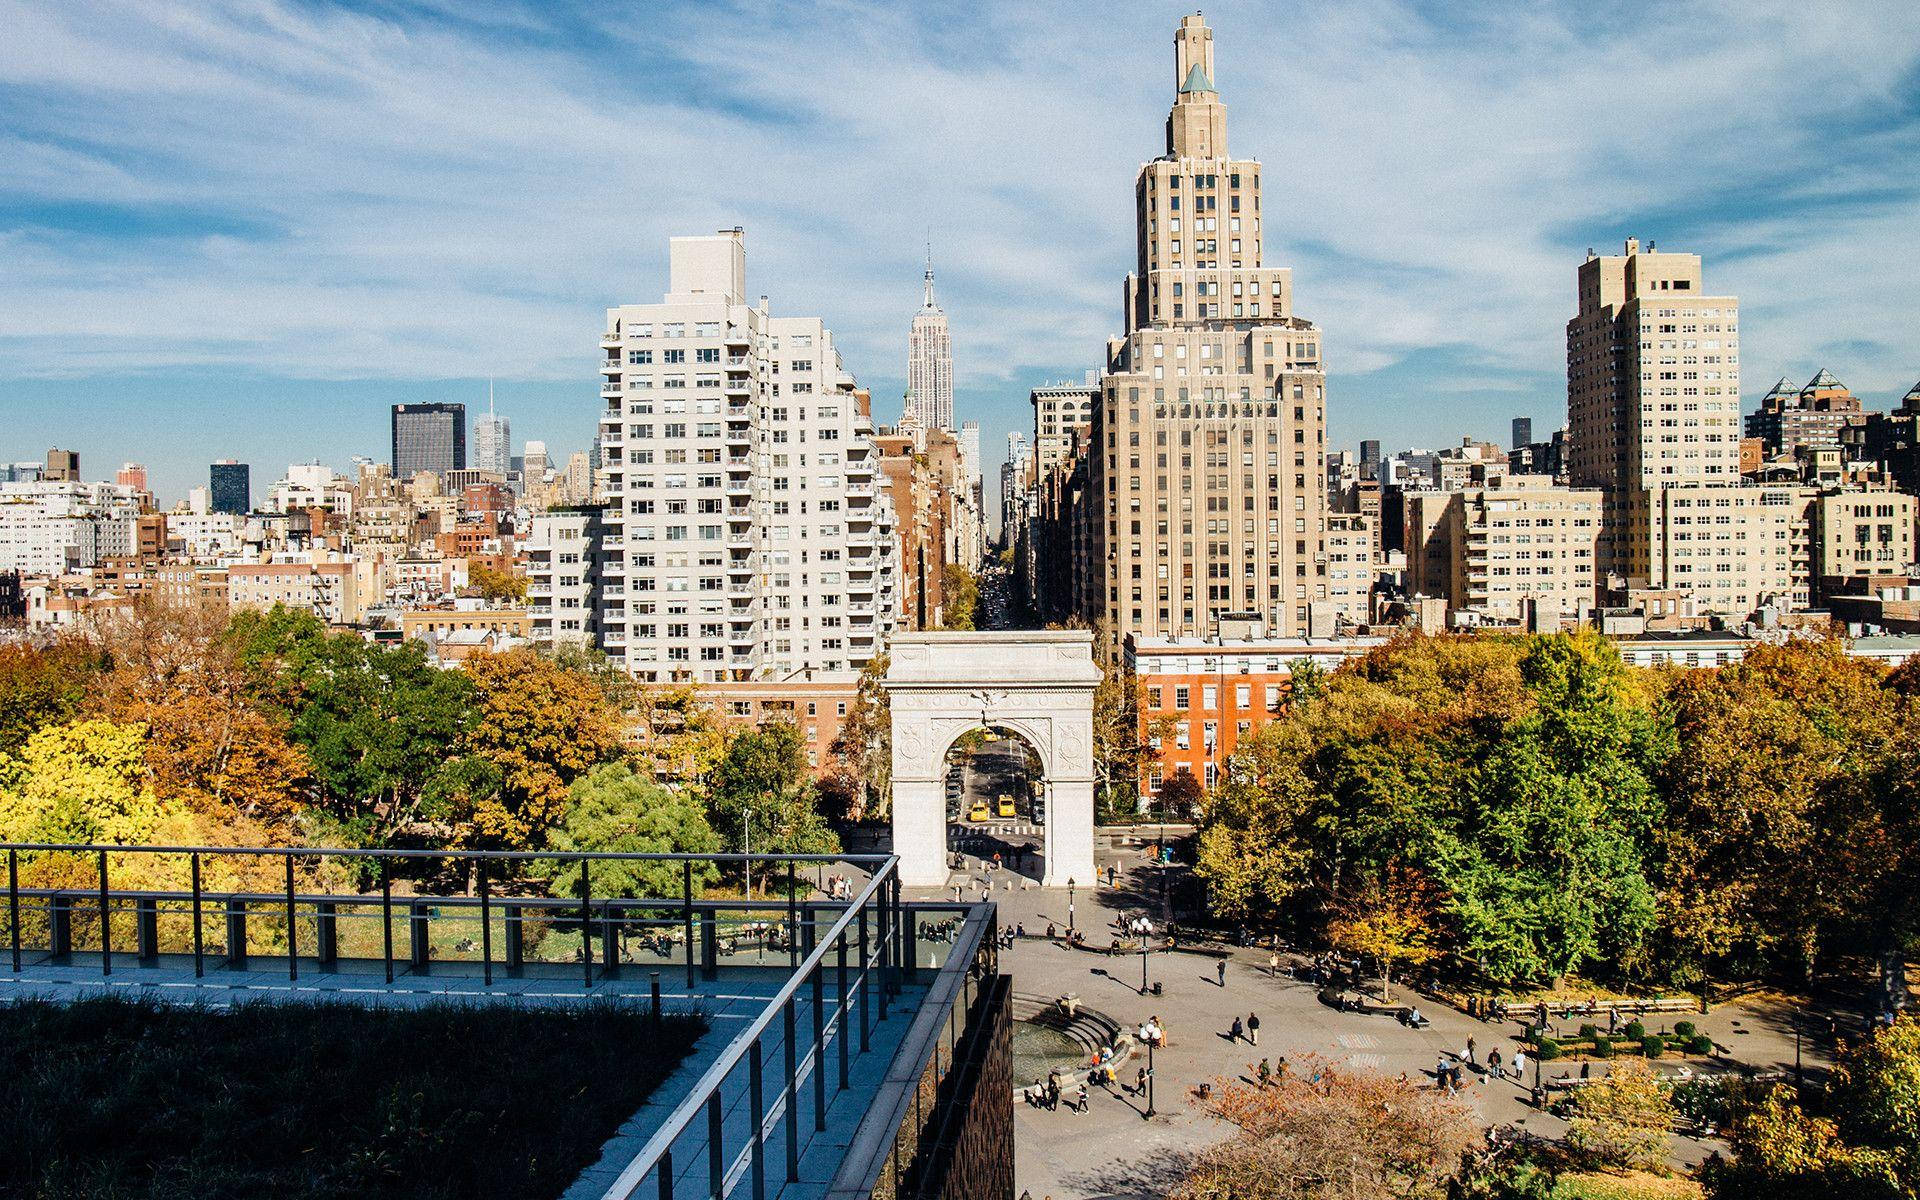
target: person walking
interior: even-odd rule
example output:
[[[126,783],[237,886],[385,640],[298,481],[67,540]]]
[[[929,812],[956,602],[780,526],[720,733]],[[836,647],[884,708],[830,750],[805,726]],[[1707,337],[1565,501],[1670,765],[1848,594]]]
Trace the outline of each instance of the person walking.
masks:
[[[1259,1043],[1259,1037],[1260,1021],[1257,1015],[1250,1013],[1247,1022],[1247,1026],[1250,1043],[1257,1047]]]
[[[1525,1087],[1524,1073],[1527,1065],[1527,1057],[1524,1050],[1515,1050],[1511,1057],[1511,1066],[1517,1083]]]
[[[1279,958],[1277,953],[1270,953],[1268,961],[1270,979],[1277,978],[1277,970],[1279,963]]]
[[[1474,1037],[1468,1036],[1466,1043],[1465,1061],[1470,1065],[1477,1066],[1477,1052],[1476,1041]]]
[[[1224,959],[1217,962],[1216,967],[1217,978],[1219,986],[1223,988],[1225,987],[1226,964]]]
[[[1277,1084],[1284,1086],[1289,1068],[1289,1064],[1286,1056],[1280,1056],[1277,1063],[1275,1076]]]
[[[1077,1113],[1083,1115],[1089,1110],[1089,1093],[1086,1085],[1083,1081],[1077,1088],[1075,1108]]]
[[[1263,1088],[1269,1086],[1272,1075],[1272,1069],[1268,1059],[1264,1057],[1259,1061],[1257,1068],[1258,1085]]]
[[[1504,1078],[1502,1063],[1502,1057],[1497,1047],[1489,1051],[1488,1061],[1489,1071],[1495,1080],[1500,1080]]]
[[[1241,1019],[1237,1015],[1232,1021],[1229,1032],[1230,1041],[1236,1043],[1241,1040],[1244,1035],[1244,1027]]]
[[[1117,871],[1115,865],[1110,863],[1107,867],[1108,887],[1114,886],[1117,878]]]
[[[1436,1061],[1436,1068],[1435,1075],[1438,1087],[1445,1089],[1448,1081],[1448,1064],[1443,1053]]]

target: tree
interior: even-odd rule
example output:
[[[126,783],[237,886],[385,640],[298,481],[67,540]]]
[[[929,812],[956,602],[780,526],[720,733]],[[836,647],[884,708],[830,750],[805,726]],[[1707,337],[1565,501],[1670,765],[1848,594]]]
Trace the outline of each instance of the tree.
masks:
[[[697,790],[704,789],[710,775],[726,751],[728,730],[692,684],[668,684],[642,688],[632,709],[636,719],[633,726],[637,739],[636,751],[650,761],[656,778],[679,782]]]
[[[1179,1200],[1438,1200],[1465,1153],[1478,1137],[1478,1120],[1462,1101],[1408,1081],[1344,1067],[1307,1055],[1270,1087],[1230,1083],[1216,1090],[1206,1110],[1237,1128],[1229,1140],[1197,1153],[1187,1175],[1171,1194]]]
[[[16,642],[0,644],[0,755],[16,752],[35,731],[73,719],[82,710],[98,668],[95,651],[79,638],[68,636],[43,649]]]
[[[974,630],[978,596],[978,586],[972,572],[957,563],[948,563],[943,566],[941,574],[941,628],[949,630]]]
[[[163,803],[147,780],[143,755],[144,728],[89,718],[44,728],[28,738],[17,754],[0,758],[0,840],[26,842],[140,844],[150,841],[167,814]]]
[[[1307,852],[1302,840],[1303,820],[1313,798],[1306,780],[1296,773],[1262,781],[1231,773],[1208,797],[1207,823],[1199,835],[1195,874],[1207,888],[1209,906],[1217,916],[1230,921],[1272,924],[1285,904],[1306,884]]]
[[[1735,1113],[1727,1134],[1735,1153],[1728,1162],[1713,1165],[1702,1174],[1709,1196],[1720,1198],[1759,1196],[1784,1200],[1813,1200],[1817,1197],[1844,1196],[1852,1200],[1909,1200],[1920,1193],[1920,1018],[1908,1016],[1838,1053],[1827,1100],[1832,1119],[1807,1115],[1787,1087],[1776,1084]]]
[[[1098,794],[1096,798],[1101,809],[1110,814],[1125,813],[1128,821],[1137,817],[1140,769],[1148,748],[1140,727],[1140,686],[1136,678],[1122,666],[1104,668],[1102,679],[1094,690],[1092,720],[1093,755]]]
[[[1666,1158],[1674,1116],[1673,1105],[1657,1074],[1643,1059],[1629,1058],[1617,1060],[1606,1075],[1597,1077],[1573,1094],[1566,1138],[1569,1148],[1596,1167],[1615,1169],[1650,1169],[1659,1167]]]
[[[522,603],[526,599],[529,581],[526,576],[494,567],[484,562],[471,563],[468,574],[469,586],[478,591],[480,596],[487,601],[497,603]]]
[[[1479,781],[1478,794],[1456,824],[1439,832],[1436,875],[1450,892],[1446,912],[1460,930],[1464,951],[1499,982],[1556,979],[1592,961],[1619,958],[1637,949],[1654,922],[1654,895],[1646,876],[1643,848],[1661,808],[1651,777],[1666,752],[1649,710],[1637,704],[1629,672],[1605,638],[1589,633],[1535,638],[1520,667],[1535,707],[1506,726]]]
[[[1417,872],[1398,866],[1370,878],[1338,907],[1328,927],[1328,942],[1349,953],[1377,959],[1382,967],[1382,1000],[1391,1003],[1391,980],[1395,963],[1417,965],[1431,961],[1438,953],[1434,920],[1436,901],[1431,884]]]
[[[712,822],[730,852],[745,852],[750,839],[753,854],[799,854],[830,853],[839,850],[838,838],[823,820],[814,802],[814,789],[804,755],[804,742],[797,726],[788,721],[775,721],[734,733],[714,773],[708,799]]]
[[[563,817],[571,782],[620,750],[619,723],[600,689],[589,678],[567,669],[527,648],[500,654],[483,654],[467,660],[466,673],[472,681],[474,718],[466,740],[471,751],[499,772],[499,788],[490,795],[470,795],[444,815],[453,823],[455,844],[473,848],[529,849],[543,845],[549,829]]]
[[[834,785],[844,796],[847,819],[884,818],[891,809],[891,743],[890,700],[883,685],[890,659],[883,654],[871,659],[859,677],[856,694],[829,750],[835,764],[832,776]]]
[[[1163,819],[1169,821],[1190,821],[1198,810],[1203,798],[1203,790],[1198,780],[1191,772],[1182,770],[1164,778],[1154,800]]]
[[[703,804],[683,792],[668,790],[638,775],[625,763],[607,763],[594,768],[571,785],[568,815],[548,840],[554,850],[662,854],[711,854],[720,850],[720,840],[708,822]],[[589,885],[594,895],[655,898],[679,896],[684,886],[683,865],[672,862],[597,860],[590,866]],[[578,863],[555,863],[548,866],[556,894],[578,894],[581,872]],[[691,876],[695,897],[720,877],[712,861],[693,863]]]

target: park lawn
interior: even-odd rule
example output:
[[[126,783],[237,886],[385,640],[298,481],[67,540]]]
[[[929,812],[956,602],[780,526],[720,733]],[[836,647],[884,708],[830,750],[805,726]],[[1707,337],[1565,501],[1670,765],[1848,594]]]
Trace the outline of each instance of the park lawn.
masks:
[[[1693,1181],[1637,1172],[1622,1174],[1583,1172],[1560,1176],[1551,1195],[1551,1200],[1699,1200],[1703,1195],[1701,1185]]]
[[[0,1196],[105,1200],[321,1200],[327,1198],[555,1197],[598,1156],[600,1147],[678,1064],[707,1026],[703,1016],[673,1015],[656,1022],[641,1009],[604,1003],[542,1008],[439,1004],[414,1008],[373,1008],[350,1004],[249,1002],[224,1009],[102,997],[71,1004],[28,1002],[0,1007],[0,1171]]]

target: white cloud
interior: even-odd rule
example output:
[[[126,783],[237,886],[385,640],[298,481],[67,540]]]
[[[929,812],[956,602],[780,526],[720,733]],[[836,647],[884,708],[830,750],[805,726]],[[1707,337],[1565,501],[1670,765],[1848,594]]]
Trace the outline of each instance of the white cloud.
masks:
[[[1131,177],[1161,146],[1175,10],[995,4],[967,14],[930,6],[748,5],[670,10],[547,7],[395,20],[274,0],[166,7],[0,2],[0,81],[17,99],[0,139],[9,169],[0,214],[86,204],[144,206],[183,236],[31,231],[7,236],[0,266],[0,375],[97,375],[202,366],[321,378],[483,376],[588,380],[601,307],[661,291],[667,236],[739,223],[749,227],[750,285],[784,311],[819,311],[839,331],[849,366],[883,393],[900,379],[922,243],[930,226],[963,387],[1006,389],[986,440],[1025,419],[1016,379],[1092,366],[1119,320],[1120,277],[1132,263]],[[1858,388],[1902,389],[1918,373],[1911,266],[1920,236],[1914,181],[1920,14],[1907,2],[1447,10],[1374,0],[1335,6],[1234,5],[1210,12],[1235,152],[1263,158],[1268,258],[1294,265],[1299,309],[1325,326],[1336,373],[1380,372],[1437,349],[1468,365],[1461,378],[1425,381],[1431,392],[1512,391],[1531,374],[1552,394],[1579,254],[1633,233],[1706,254],[1709,287],[1743,296],[1748,380],[1818,366],[1821,349],[1845,343],[1852,360],[1828,363]],[[1373,413],[1437,441],[1457,410]]]

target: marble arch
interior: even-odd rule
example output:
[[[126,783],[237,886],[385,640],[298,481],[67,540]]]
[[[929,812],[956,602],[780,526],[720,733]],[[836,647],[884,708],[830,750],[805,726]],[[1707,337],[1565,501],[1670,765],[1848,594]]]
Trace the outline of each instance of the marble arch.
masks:
[[[963,733],[982,726],[1000,726],[1021,735],[1039,756],[1046,802],[1042,886],[1065,886],[1070,878],[1086,884],[1093,879],[1093,694],[1103,675],[1092,659],[1092,634],[1085,631],[993,631],[896,634],[889,642],[889,669],[883,682],[891,707],[893,848],[907,886],[942,886],[949,879],[946,858],[947,821],[942,776],[946,752]]]

